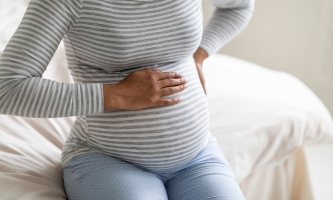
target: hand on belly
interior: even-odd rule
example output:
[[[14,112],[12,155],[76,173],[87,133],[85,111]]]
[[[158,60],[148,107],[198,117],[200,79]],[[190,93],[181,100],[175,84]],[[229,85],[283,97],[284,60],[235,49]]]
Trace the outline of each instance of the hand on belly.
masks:
[[[114,84],[103,84],[104,104],[104,110],[116,109],[131,110],[137,110],[150,107],[161,106],[174,105],[182,100],[179,98],[173,98],[169,99],[161,98],[163,96],[174,94],[184,90],[188,81],[184,79],[181,75],[174,72],[163,72],[156,70],[146,68],[142,70],[135,71],[131,73],[118,83]]]

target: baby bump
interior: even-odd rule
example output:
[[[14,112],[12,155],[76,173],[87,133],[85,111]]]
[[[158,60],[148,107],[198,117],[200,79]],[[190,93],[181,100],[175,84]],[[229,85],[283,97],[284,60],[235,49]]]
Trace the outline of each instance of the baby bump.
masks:
[[[182,99],[179,103],[169,106],[161,106],[132,111],[126,110],[110,110],[103,113],[95,114],[86,116],[89,137],[87,144],[108,154],[122,159],[151,169],[166,168],[172,168],[182,164],[188,161],[196,155],[206,144],[208,140],[209,120],[207,101],[193,59],[189,59],[179,63],[171,63],[168,65],[155,67],[163,71],[173,71],[182,74],[184,78],[188,80],[188,86],[185,90],[171,95],[164,96],[161,98],[170,98],[179,97]]]

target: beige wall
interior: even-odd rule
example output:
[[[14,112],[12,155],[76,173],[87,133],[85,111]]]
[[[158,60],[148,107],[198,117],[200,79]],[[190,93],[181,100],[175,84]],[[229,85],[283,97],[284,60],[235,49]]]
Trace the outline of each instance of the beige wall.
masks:
[[[247,27],[240,35],[230,42],[218,52],[247,60],[268,68],[287,72],[297,77],[307,85],[324,103],[333,115],[333,29],[333,0],[256,0],[255,11],[250,23]],[[204,27],[215,8],[208,0],[203,0]]]

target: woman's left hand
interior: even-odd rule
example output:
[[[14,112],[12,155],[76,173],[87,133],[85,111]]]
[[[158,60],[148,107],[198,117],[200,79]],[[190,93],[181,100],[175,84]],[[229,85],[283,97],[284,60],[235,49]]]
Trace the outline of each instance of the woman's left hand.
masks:
[[[208,56],[208,54],[203,48],[199,47],[193,55],[193,59],[194,58],[198,73],[202,86],[204,90],[205,94],[207,94],[205,86],[205,81],[203,72],[202,67],[203,62]]]

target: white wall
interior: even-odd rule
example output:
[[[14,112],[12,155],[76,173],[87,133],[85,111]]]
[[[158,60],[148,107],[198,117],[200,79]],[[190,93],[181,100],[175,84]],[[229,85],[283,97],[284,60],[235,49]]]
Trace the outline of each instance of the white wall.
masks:
[[[247,60],[268,68],[285,71],[295,76],[305,83],[324,103],[333,115],[333,0],[256,0],[255,11],[250,23],[244,31],[237,37],[222,48],[219,52]],[[215,8],[208,0],[203,0],[204,27]]]

